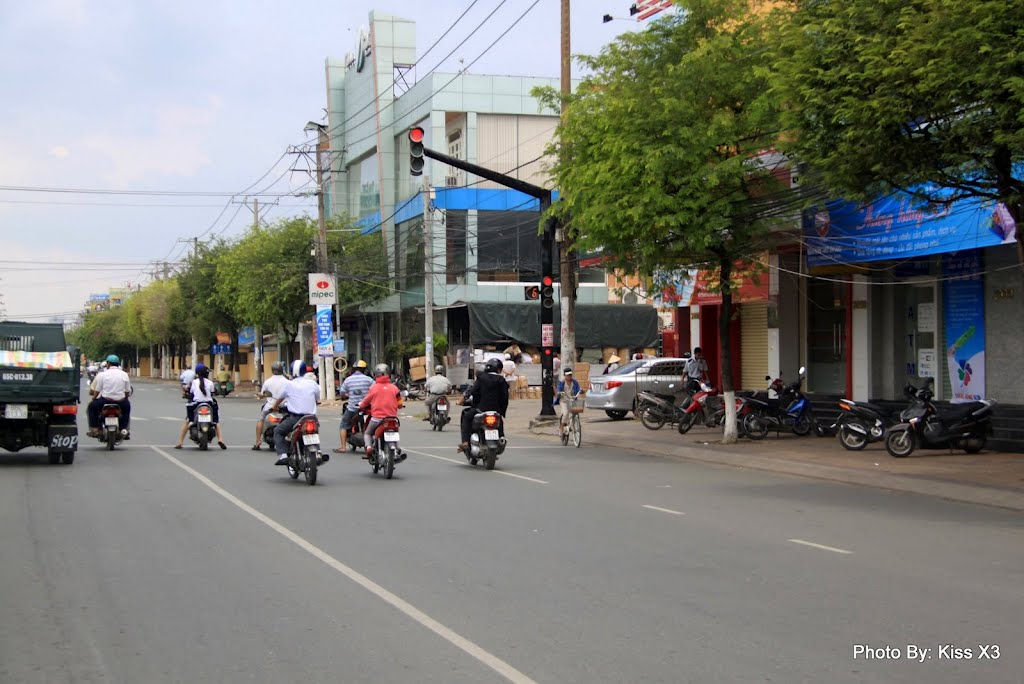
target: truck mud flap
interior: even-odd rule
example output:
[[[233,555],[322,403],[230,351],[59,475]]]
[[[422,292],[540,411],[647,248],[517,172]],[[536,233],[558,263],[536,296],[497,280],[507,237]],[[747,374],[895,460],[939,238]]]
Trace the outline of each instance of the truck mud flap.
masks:
[[[78,433],[78,429],[76,425],[50,425],[48,429],[47,446],[49,450],[57,452],[73,452],[77,450],[79,438]]]

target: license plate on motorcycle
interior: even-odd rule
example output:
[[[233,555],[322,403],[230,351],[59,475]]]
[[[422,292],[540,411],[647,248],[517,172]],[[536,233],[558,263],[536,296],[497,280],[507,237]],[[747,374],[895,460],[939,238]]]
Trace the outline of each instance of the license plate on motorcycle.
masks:
[[[447,412],[448,410],[448,406],[446,405],[437,405],[437,410],[441,412]]]
[[[316,445],[320,444],[320,439],[318,434],[303,434],[302,437],[304,445]]]
[[[198,418],[198,422],[201,423],[208,423],[212,422],[212,416],[208,415],[200,415]]]
[[[117,417],[107,417],[104,422],[106,426],[112,427],[116,427],[119,425],[119,421]]]
[[[384,440],[387,442],[398,442],[400,438],[399,432],[384,432]]]
[[[28,404],[6,404],[4,412],[4,417],[7,419],[28,419]]]
[[[499,438],[499,431],[495,429],[489,429],[484,431],[485,440],[493,441],[497,441]]]

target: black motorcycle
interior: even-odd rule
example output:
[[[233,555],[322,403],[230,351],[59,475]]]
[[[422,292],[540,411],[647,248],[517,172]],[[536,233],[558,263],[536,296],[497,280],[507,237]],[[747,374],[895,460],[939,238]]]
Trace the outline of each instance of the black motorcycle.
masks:
[[[972,454],[980,452],[984,447],[988,436],[992,430],[992,414],[994,402],[987,400],[962,404],[940,409],[933,404],[933,380],[929,378],[920,390],[908,384],[903,392],[913,403],[899,415],[901,422],[888,429],[885,434],[885,446],[891,456],[901,458],[909,456],[916,447],[961,449]]]
[[[692,392],[681,384],[671,383],[662,389],[660,382],[654,381],[654,390],[643,390],[637,393],[637,407],[636,414],[644,426],[651,430],[657,430],[667,424],[671,425],[683,422],[686,418],[687,409],[692,399]]]
[[[107,451],[114,450],[115,446],[119,444],[127,438],[129,433],[127,425],[121,428],[122,414],[122,409],[120,405],[115,403],[104,403],[100,410],[102,422],[102,427],[100,433],[96,436],[99,441],[106,444]]]
[[[201,451],[207,450],[210,442],[216,438],[216,424],[214,420],[213,403],[200,400],[194,407],[193,419],[189,422],[188,433],[190,440],[198,445]]]
[[[813,415],[811,403],[801,391],[805,368],[801,367],[796,381],[784,386],[780,378],[772,382],[771,388],[777,391],[782,387],[778,400],[760,399],[752,397],[746,398],[746,403],[752,411],[744,416],[743,427],[748,437],[755,440],[764,438],[770,429],[777,431],[788,430],[799,436],[806,436],[815,428],[816,422]]]
[[[304,473],[307,484],[311,486],[315,484],[317,480],[318,468],[324,461],[328,460],[328,456],[322,453],[320,445],[319,428],[319,423],[316,415],[304,415],[295,424],[287,437],[288,449],[288,458],[287,469],[289,476],[293,479],[297,479],[300,473]]]
[[[848,399],[843,399],[838,403],[841,411],[838,417],[836,427],[836,434],[839,442],[845,449],[853,451],[863,450],[868,444],[880,441],[884,438],[886,431],[896,423],[890,412],[882,407],[866,402],[858,402]]]
[[[440,396],[430,414],[429,419],[433,430],[442,431],[445,425],[451,421],[450,412],[450,407],[446,396]]]
[[[374,439],[373,448],[368,459],[374,474],[382,469],[386,479],[392,479],[396,464],[406,459],[406,454],[400,449],[400,420],[396,417],[385,417],[380,423],[374,432]]]
[[[350,419],[350,423],[347,427],[346,443],[345,447],[353,451],[361,450],[365,448],[364,435],[366,420],[366,415],[361,411],[357,411],[355,415]],[[347,397],[342,406],[342,416],[347,411],[348,403]]]
[[[503,420],[501,414],[496,411],[485,411],[477,413],[473,418],[470,437],[469,447],[465,455],[471,465],[477,465],[479,459],[483,461],[485,469],[492,470],[498,458],[505,450],[507,443],[505,438],[501,436]],[[464,410],[476,411],[472,407]]]

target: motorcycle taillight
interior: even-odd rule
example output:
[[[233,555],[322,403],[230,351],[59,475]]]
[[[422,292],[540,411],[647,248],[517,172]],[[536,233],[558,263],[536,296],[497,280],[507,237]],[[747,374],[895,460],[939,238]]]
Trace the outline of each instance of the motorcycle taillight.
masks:
[[[101,415],[108,416],[118,416],[121,410],[117,407],[110,407],[108,408],[104,408]]]
[[[445,406],[447,405],[447,401],[444,397],[440,397],[437,402],[437,405],[440,406],[444,405]]]
[[[304,424],[304,432],[307,434],[315,434],[317,431],[317,426],[316,422],[312,421],[306,421]]]
[[[202,415],[207,415],[211,413],[211,409],[208,405],[203,405],[198,408],[198,413]]]
[[[489,427],[494,427],[498,425],[498,415],[487,415],[484,419],[484,424]]]

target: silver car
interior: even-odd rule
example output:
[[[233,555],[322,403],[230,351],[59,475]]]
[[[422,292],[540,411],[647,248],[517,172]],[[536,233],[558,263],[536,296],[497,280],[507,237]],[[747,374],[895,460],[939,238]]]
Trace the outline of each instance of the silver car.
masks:
[[[586,395],[585,406],[589,409],[603,410],[611,419],[620,420],[636,408],[637,391],[649,390],[658,393],[671,393],[669,385],[681,386],[687,358],[650,358],[628,362],[609,374],[591,377],[589,390]]]

